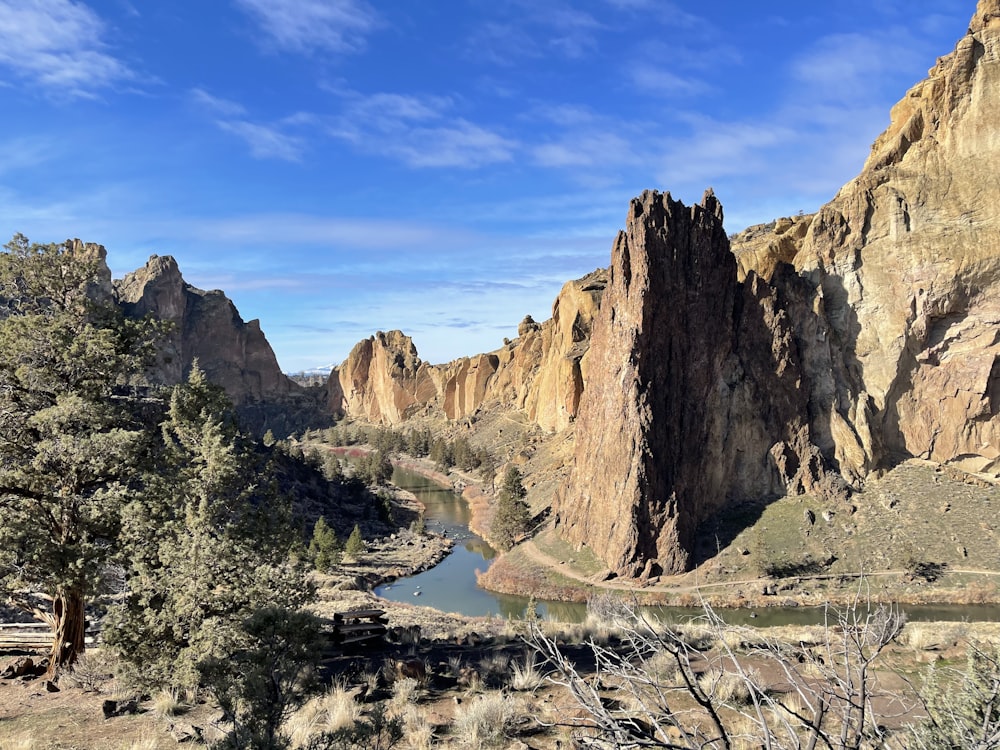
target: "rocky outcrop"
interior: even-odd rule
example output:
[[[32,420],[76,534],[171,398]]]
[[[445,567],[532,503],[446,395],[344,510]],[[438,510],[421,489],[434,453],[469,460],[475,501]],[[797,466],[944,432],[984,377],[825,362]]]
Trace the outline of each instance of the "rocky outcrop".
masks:
[[[595,322],[588,358],[588,376],[576,430],[575,458],[569,482],[555,502],[556,526],[569,541],[588,545],[621,575],[644,576],[687,569],[698,525],[733,499],[839,487],[839,481],[812,439],[808,416],[809,391],[783,295],[752,272],[744,285],[737,280],[737,265],[723,230],[721,205],[710,191],[699,205],[688,207],[666,195],[649,190],[630,204],[625,230],[614,242],[609,284]]]
[[[415,410],[437,397],[437,388],[428,365],[421,361],[411,339],[398,330],[386,333],[380,332],[356,345],[341,366],[333,371],[328,382],[331,403],[338,405],[340,410],[378,424],[394,425],[402,421]]]
[[[518,326],[519,337],[494,352],[462,358],[440,366],[421,361],[411,339],[399,331],[381,332],[357,344],[340,367],[333,371],[327,385],[329,401],[337,410],[379,424],[395,425],[424,410],[438,410],[450,420],[467,419],[484,407],[525,412],[529,419],[549,431],[563,430],[575,419],[584,385],[583,360],[587,350],[592,320],[599,306],[605,283],[604,271],[598,271],[578,280],[565,283],[554,304],[552,318],[539,324],[528,316]]]
[[[764,279],[770,281],[780,263],[792,263],[802,247],[804,239],[812,222],[813,215],[799,215],[801,216],[780,218],[767,224],[752,226],[731,237],[731,247],[737,261],[739,279],[744,281],[751,270]]]
[[[970,470],[1000,473],[1000,178],[1000,143],[995,116],[1000,102],[1000,1],[981,0],[966,36],[892,110],[890,127],[876,140],[863,171],[816,215],[793,262],[800,275],[816,287],[815,304],[822,308],[856,387],[839,389],[831,414],[859,441],[854,450],[868,462],[883,462],[905,454],[956,464]]]
[[[832,499],[902,456],[916,456],[1000,475],[1000,148],[994,120],[1000,94],[1000,0],[981,0],[968,33],[893,110],[891,126],[876,142],[862,173],[815,215],[785,219],[735,235],[734,258],[728,259],[714,196],[690,209],[654,192],[632,202],[626,228],[614,245],[610,286],[595,324],[570,483],[556,502],[557,525],[569,540],[588,544],[621,574],[633,575],[683,571],[689,563],[696,525],[730,501],[782,492],[814,492]]]
[[[161,348],[157,363],[150,377],[159,383],[172,384],[183,381],[196,358],[210,380],[223,387],[237,405],[283,398],[299,388],[283,374],[257,320],[244,322],[232,302],[220,291],[201,291],[185,282],[173,257],[153,255],[144,267],[114,282],[115,297],[129,316],[150,315],[173,324]]]

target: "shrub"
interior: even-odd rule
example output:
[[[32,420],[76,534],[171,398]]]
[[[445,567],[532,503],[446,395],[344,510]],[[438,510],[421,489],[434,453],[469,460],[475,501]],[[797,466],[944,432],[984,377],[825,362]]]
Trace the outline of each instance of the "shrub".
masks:
[[[454,731],[459,737],[472,747],[493,747],[503,745],[518,716],[519,708],[517,698],[501,692],[491,692],[476,697],[467,703],[462,705],[456,713]]]

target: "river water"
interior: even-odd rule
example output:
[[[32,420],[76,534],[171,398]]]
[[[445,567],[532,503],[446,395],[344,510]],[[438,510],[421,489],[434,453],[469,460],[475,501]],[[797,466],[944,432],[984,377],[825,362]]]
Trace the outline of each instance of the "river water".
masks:
[[[387,600],[410,603],[470,616],[496,615],[506,618],[522,618],[529,605],[529,598],[493,593],[477,587],[476,572],[486,570],[498,554],[483,539],[469,530],[470,510],[460,495],[414,472],[396,467],[392,477],[393,484],[412,493],[426,506],[425,523],[428,530],[445,534],[456,541],[453,551],[443,562],[427,571],[377,588],[375,594]],[[760,627],[819,624],[824,622],[825,609],[814,607],[769,607],[757,609],[721,609],[716,612],[729,624]],[[906,605],[902,607],[910,621],[1000,621],[1000,605]],[[541,617],[567,622],[581,622],[586,616],[586,604],[537,601],[537,611]],[[679,623],[699,617],[702,613],[698,608],[653,607],[661,621]]]

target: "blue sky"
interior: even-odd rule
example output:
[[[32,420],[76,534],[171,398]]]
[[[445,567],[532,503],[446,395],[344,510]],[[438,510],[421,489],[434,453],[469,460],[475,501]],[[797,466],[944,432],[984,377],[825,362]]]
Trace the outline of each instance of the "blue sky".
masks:
[[[76,237],[105,244],[116,277],[141,265],[150,254],[174,255],[190,284],[225,290],[246,319],[258,318],[286,372],[341,361],[355,342],[379,329],[399,328],[412,335],[423,358],[435,362],[497,348],[526,313],[545,320],[561,284],[605,264],[630,197],[652,187],[693,203],[711,185],[724,204],[728,231],[820,206],[860,169],[873,138],[888,124],[888,110],[965,31],[974,0],[832,0],[826,3],[717,1],[710,3],[626,0],[0,0],[0,235],[20,232],[41,243]]]

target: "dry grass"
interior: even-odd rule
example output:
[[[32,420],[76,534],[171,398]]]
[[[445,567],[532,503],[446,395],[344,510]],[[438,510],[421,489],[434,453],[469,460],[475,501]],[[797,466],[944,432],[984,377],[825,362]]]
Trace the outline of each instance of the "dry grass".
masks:
[[[39,750],[41,746],[37,744],[37,740],[34,736],[27,734],[23,734],[8,738],[0,738],[0,750]]]
[[[453,729],[454,734],[467,745],[475,748],[484,747],[496,747],[505,743],[522,710],[520,701],[514,696],[498,691],[493,691],[479,696],[461,706],[456,713]]]
[[[408,747],[412,750],[429,750],[433,743],[434,728],[429,721],[426,713],[416,706],[408,705],[402,714],[405,732],[404,736]]]
[[[525,656],[522,662],[513,662],[512,666],[511,689],[518,691],[528,691],[533,692],[543,683],[544,677],[536,664],[535,652],[528,652]]]
[[[416,679],[410,678],[402,678],[395,681],[393,685],[393,694],[390,700],[390,711],[394,713],[401,714],[405,707],[418,701],[421,694],[421,689],[420,684]]]
[[[335,684],[326,693],[311,700],[289,718],[285,727],[296,747],[306,745],[310,738],[323,732],[333,732],[353,725],[362,715],[361,707],[343,684]]]
[[[706,694],[712,696],[714,700],[726,704],[746,704],[750,702],[751,696],[751,686],[760,685],[760,677],[752,671],[748,671],[745,677],[737,672],[715,668],[711,668],[698,677],[698,685]]]
[[[506,683],[508,675],[510,669],[511,659],[509,655],[500,651],[496,651],[484,657],[480,661],[480,674],[484,682],[488,685],[500,686]]]
[[[932,650],[943,650],[948,648],[968,639],[968,626],[964,623],[934,623],[912,622],[905,626],[901,635],[901,642],[918,652]]]
[[[153,714],[160,719],[177,715],[183,711],[184,705],[181,700],[177,691],[173,689],[162,689],[152,698],[152,706]]]

